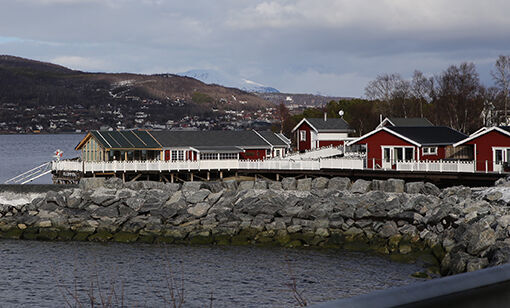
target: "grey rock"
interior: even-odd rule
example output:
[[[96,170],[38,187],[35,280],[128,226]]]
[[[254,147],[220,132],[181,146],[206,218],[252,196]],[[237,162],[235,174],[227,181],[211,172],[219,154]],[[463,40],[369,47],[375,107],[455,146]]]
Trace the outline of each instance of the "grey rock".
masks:
[[[197,218],[205,216],[210,208],[211,208],[211,204],[205,202],[201,202],[189,208],[188,208],[187,212]]]
[[[370,189],[376,191],[384,191],[385,189],[385,187],[386,181],[382,180],[377,180],[375,179],[371,181]]]
[[[467,263],[466,267],[466,271],[469,272],[470,272],[482,269],[488,266],[489,262],[487,258],[470,258]]]
[[[383,238],[388,238],[392,236],[393,235],[398,234],[398,230],[397,225],[394,221],[389,221],[385,223],[379,231],[378,234]]]
[[[172,193],[177,191],[181,189],[181,184],[179,183],[166,183],[165,186],[164,190]]]
[[[431,183],[425,183],[425,194],[431,195],[438,196],[440,195],[441,191],[437,186]]]
[[[223,190],[220,191],[215,193],[210,193],[207,197],[206,201],[210,204],[213,205],[223,196]]]
[[[204,183],[197,181],[193,181],[195,182],[184,182],[181,189],[183,191],[197,191],[201,189],[203,184]]]
[[[274,190],[283,190],[283,187],[281,182],[276,181],[272,181],[268,183],[268,185],[269,189]]]
[[[246,190],[253,189],[254,187],[254,181],[241,181],[238,186],[238,190]]]
[[[297,180],[297,184],[296,187],[298,191],[310,191],[312,187],[312,180],[311,178],[307,178],[305,179],[301,179]]]
[[[209,190],[205,189],[200,189],[200,190],[190,194],[190,196],[186,198],[186,201],[189,203],[195,204],[201,202],[202,202],[208,197],[211,192]]]
[[[237,185],[238,185],[236,180],[226,180],[228,181],[223,181],[222,184],[225,189],[234,191],[237,190]]]
[[[293,177],[285,177],[287,178],[283,178],[281,182],[282,188],[285,190],[296,190],[297,186],[297,180]]]
[[[108,217],[115,218],[119,216],[119,213],[117,205],[111,205],[107,207],[100,207],[95,210],[91,215],[93,218],[97,218]]]
[[[81,190],[79,189],[73,189],[73,191],[71,195],[67,198],[67,206],[70,208],[79,208],[80,205],[82,201],[82,197]]]
[[[91,195],[90,196],[90,200],[94,203],[98,205],[105,206],[107,206],[115,202],[117,198],[116,195],[116,191],[111,189],[107,189],[102,187],[101,188],[95,189]]]
[[[268,183],[266,181],[262,180],[258,180],[256,181],[255,181],[254,185],[254,189],[260,189],[258,190],[267,189],[268,187]]]
[[[491,202],[500,200],[503,196],[503,194],[499,191],[493,191],[487,194],[486,194],[484,198],[488,201]]]
[[[354,193],[365,193],[369,191],[371,186],[371,183],[372,182],[361,179],[357,179],[353,184],[351,188],[351,192]]]
[[[222,182],[205,182],[203,186],[203,188],[209,189],[212,193],[216,193],[222,191],[224,188],[224,184],[223,186]]]
[[[425,183],[423,182],[410,182],[405,184],[405,191],[410,194],[420,194],[425,193]]]
[[[82,178],[81,180],[80,178],[79,188],[83,190],[89,190],[96,189],[102,187],[104,187],[105,183],[105,178]]]
[[[335,190],[339,190],[343,191],[348,190],[351,188],[352,184],[350,179],[349,178],[341,177],[333,177],[335,178],[331,178],[328,183],[328,189]]]
[[[398,193],[403,193],[405,189],[405,181],[400,179],[393,179],[391,178],[386,181],[385,180],[384,190],[385,192]]]
[[[105,180],[104,187],[108,189],[114,189],[116,190],[121,189],[124,187],[124,183],[122,179],[114,177],[112,177]]]
[[[510,224],[510,215],[504,215],[500,217],[497,220],[498,223],[501,227],[506,229]]]
[[[145,201],[145,200],[140,198],[134,197],[132,197],[125,200],[125,204],[133,210],[135,211],[139,211],[143,205]]]
[[[317,190],[322,190],[327,188],[329,183],[329,179],[324,177],[318,177],[312,180],[312,189]]]
[[[496,243],[496,235],[493,229],[487,226],[483,226],[482,224],[478,223],[468,227],[465,237],[467,241],[467,252],[473,255],[476,255],[480,253],[490,247]]]

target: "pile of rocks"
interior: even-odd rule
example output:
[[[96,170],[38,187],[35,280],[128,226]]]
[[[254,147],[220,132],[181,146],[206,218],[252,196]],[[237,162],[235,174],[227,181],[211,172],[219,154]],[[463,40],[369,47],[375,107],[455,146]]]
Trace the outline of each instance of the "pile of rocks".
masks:
[[[509,181],[499,181],[497,186],[489,188],[452,187],[441,190],[431,183],[415,182],[409,183],[396,179],[351,182],[348,178],[318,178],[312,179],[285,178],[280,182],[253,181],[189,182],[182,184],[166,184],[158,182],[143,182],[123,183],[118,179],[87,178],[82,180],[79,188],[6,198],[0,191],[0,237],[48,240],[72,240],[209,244],[234,244],[280,245],[286,247],[313,246],[359,250],[369,250],[399,258],[410,259],[422,258],[431,264],[435,263],[443,275],[475,270],[505,262],[509,251],[510,211],[507,205],[510,188]]]

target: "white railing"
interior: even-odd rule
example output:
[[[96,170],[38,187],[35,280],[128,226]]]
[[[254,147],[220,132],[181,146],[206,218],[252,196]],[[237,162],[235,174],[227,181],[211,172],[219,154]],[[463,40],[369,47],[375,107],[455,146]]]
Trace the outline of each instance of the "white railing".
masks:
[[[343,146],[344,145],[340,146],[329,146],[311,149],[306,151],[302,153],[293,153],[289,155],[288,155],[283,159],[295,159],[293,160],[301,159],[305,159],[324,158],[343,154],[344,153]]]
[[[475,161],[397,161],[396,164],[396,171],[414,171],[437,172],[475,172]]]
[[[360,170],[367,169],[365,157],[343,157],[341,158],[299,159],[288,159],[248,160],[212,160],[190,161],[128,161],[94,162],[68,161],[65,160],[52,162],[51,167],[53,171],[98,172],[127,172],[150,171],[168,172],[183,171],[218,170],[318,170],[326,169],[349,170]],[[474,161],[399,161],[394,164],[393,170],[409,172],[417,171],[426,172],[455,172],[462,173],[485,172],[501,172],[501,170],[481,171],[476,171],[476,165]]]

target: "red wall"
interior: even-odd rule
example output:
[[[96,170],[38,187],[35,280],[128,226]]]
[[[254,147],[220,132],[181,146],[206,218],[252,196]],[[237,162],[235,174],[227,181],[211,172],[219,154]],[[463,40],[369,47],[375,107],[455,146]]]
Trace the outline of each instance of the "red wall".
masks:
[[[301,151],[310,150],[311,148],[311,133],[310,133],[312,129],[306,122],[303,122],[298,128],[296,131],[297,137],[296,141],[297,143],[298,150]],[[306,141],[300,141],[300,131],[305,129],[306,133]]]
[[[332,146],[339,146],[344,144],[344,141],[319,141],[319,147],[323,147]]]
[[[421,150],[424,148],[420,148],[420,160],[423,161],[427,160],[432,161],[444,159],[446,156],[446,147],[444,146],[437,146],[437,154],[435,155],[422,155],[423,151]]]
[[[476,171],[485,171],[485,161],[488,161],[488,171],[493,171],[493,157],[492,148],[493,146],[510,147],[510,137],[499,132],[495,131],[492,131],[465,143],[465,144],[476,145],[476,151],[475,155],[476,165]]]
[[[373,168],[373,160],[375,159],[376,165],[382,165],[382,151],[381,146],[391,146],[395,145],[408,146],[415,146],[385,131],[380,131],[368,137],[357,142],[356,144],[367,144],[367,168]],[[415,150],[416,153],[416,147]]]
[[[241,152],[240,155],[240,159],[245,160],[261,160],[265,159],[266,155],[266,149],[250,149],[243,152]]]

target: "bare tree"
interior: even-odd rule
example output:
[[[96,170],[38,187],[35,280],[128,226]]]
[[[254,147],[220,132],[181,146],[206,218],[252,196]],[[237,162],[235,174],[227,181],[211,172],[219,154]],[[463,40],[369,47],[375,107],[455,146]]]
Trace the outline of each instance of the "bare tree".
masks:
[[[432,91],[433,87],[433,78],[427,78],[420,70],[415,70],[412,78],[411,85],[411,89],[412,95],[419,104],[420,108],[420,117],[424,118],[423,107],[423,103],[429,103],[431,100]]]
[[[507,109],[510,84],[510,55],[506,56],[500,55],[495,64],[496,71],[491,71],[492,78],[494,79],[495,83],[503,93],[504,107],[504,117],[505,117],[504,121],[505,125],[508,124],[508,116]]]
[[[391,101],[395,94],[395,90],[397,86],[402,80],[401,76],[395,73],[393,74],[386,74],[378,75],[375,80],[371,81],[365,88],[365,94],[368,99],[375,100],[379,100],[385,103],[389,117],[392,115]]]

